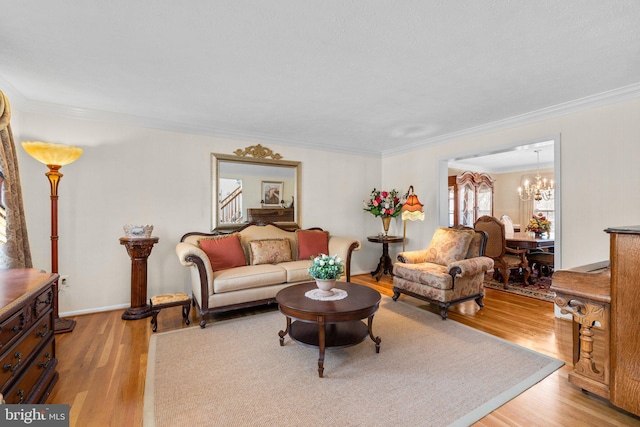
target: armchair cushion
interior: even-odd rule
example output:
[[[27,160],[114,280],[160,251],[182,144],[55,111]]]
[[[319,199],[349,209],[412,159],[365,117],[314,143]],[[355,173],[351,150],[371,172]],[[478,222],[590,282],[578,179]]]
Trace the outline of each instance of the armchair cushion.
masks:
[[[426,263],[409,264],[401,263],[395,263],[393,269],[394,277],[400,277],[406,280],[439,289],[451,289],[452,285],[452,277],[447,273],[448,267],[437,264],[428,262]]]
[[[199,242],[200,247],[205,253],[209,259],[213,271],[218,271],[247,265],[244,253],[241,246],[239,237],[237,233],[226,235],[218,236],[202,239]]]
[[[470,258],[482,256],[484,252],[484,244],[486,240],[484,235],[481,233],[474,233],[471,241],[469,247],[467,254],[465,258]]]
[[[308,260],[320,254],[328,254],[329,250],[328,251],[329,232],[318,230],[296,230],[296,234],[298,246],[297,260]]]
[[[425,258],[425,262],[432,262],[445,266],[453,262],[465,259],[475,232],[472,230],[459,230],[441,227],[436,230],[433,236]]]

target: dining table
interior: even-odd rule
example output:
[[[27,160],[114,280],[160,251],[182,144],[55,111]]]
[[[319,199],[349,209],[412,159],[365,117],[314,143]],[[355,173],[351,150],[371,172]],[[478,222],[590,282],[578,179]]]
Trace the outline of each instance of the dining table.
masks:
[[[545,234],[542,236],[536,236],[535,233],[529,232],[515,232],[506,234],[506,246],[511,248],[520,249],[525,249],[529,250],[534,249],[542,249],[549,248],[554,246],[554,234]]]

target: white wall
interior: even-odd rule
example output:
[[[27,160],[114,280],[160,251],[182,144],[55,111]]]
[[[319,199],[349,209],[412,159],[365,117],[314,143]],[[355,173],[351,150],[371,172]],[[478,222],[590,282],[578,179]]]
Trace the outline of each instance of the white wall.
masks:
[[[522,171],[499,174],[490,174],[495,179],[494,186],[494,216],[499,218],[505,215],[511,217],[515,224],[520,225],[523,230],[526,224],[522,224],[520,211],[521,203],[517,191],[517,187],[522,186],[523,176],[529,176],[537,174],[537,169],[528,171]],[[553,169],[540,169],[539,172],[544,178],[553,179]]]
[[[242,141],[148,129],[124,125],[19,112],[14,111],[12,125],[16,142],[34,139],[77,145],[86,151],[77,162],[62,168],[63,177],[59,190],[60,273],[70,275],[70,288],[60,295],[60,313],[64,315],[128,305],[130,298],[130,260],[118,240],[123,234],[122,225],[129,223],[149,223],[155,226],[154,234],[160,238],[149,259],[149,295],[186,290],[186,269],[179,264],[173,247],[187,231],[207,231],[210,226],[210,152],[229,153],[261,141]],[[438,225],[439,191],[446,191],[447,182],[439,182],[439,160],[483,147],[495,147],[561,133],[562,239],[562,269],[609,259],[608,235],[601,230],[607,227],[640,223],[640,199],[634,192],[640,185],[640,98],[483,135],[457,140],[379,159],[263,143],[283,155],[284,159],[302,161],[302,227],[320,226],[334,234],[354,236],[362,241],[364,249],[354,254],[353,269],[355,274],[371,271],[377,264],[381,248],[365,240],[382,229],[380,221],[362,210],[362,202],[373,188],[396,189],[404,193],[411,184],[426,210],[426,221],[407,222],[407,249],[424,248]],[[45,176],[46,168],[18,148],[28,227],[35,267],[50,270],[50,223],[49,186]],[[402,235],[402,221],[398,217],[391,222],[390,234]],[[393,258],[403,245],[397,244],[389,247]]]
[[[495,147],[560,134],[561,140],[562,243],[561,268],[568,268],[609,259],[609,236],[602,231],[608,227],[640,223],[640,198],[634,192],[640,185],[640,98],[630,100],[492,133],[434,145],[411,152],[384,157],[382,167],[385,172],[383,183],[401,181],[413,184],[416,192],[425,206],[427,217],[424,223],[411,223],[411,239],[408,243],[408,249],[420,248],[427,244],[438,223],[439,191],[446,191],[447,182],[438,182],[438,161],[481,148]]]
[[[69,288],[60,294],[60,314],[65,315],[130,306],[130,259],[118,239],[124,235],[122,225],[127,224],[152,224],[159,239],[148,260],[148,296],[187,290],[187,269],[180,265],[173,248],[185,232],[210,230],[211,213],[210,156],[212,152],[232,154],[234,150],[257,144],[261,141],[242,141],[148,129],[131,126],[21,112],[12,123],[16,145],[25,140],[41,140],[75,145],[85,149],[79,160],[62,168],[63,177],[59,187],[59,272],[70,276]],[[303,228],[319,226],[336,235],[353,236],[362,240],[365,247],[353,256],[352,271],[356,274],[372,271],[378,263],[380,248],[366,242],[366,236],[375,234],[382,228],[379,220],[362,210],[362,200],[367,197],[373,187],[381,184],[380,159],[267,144],[263,144],[282,155],[284,160],[302,161],[301,210]],[[18,151],[28,229],[35,268],[50,271],[50,216],[49,185],[45,174],[47,167],[28,156],[20,146]]]
[[[514,173],[490,174],[494,180],[494,216],[500,218],[504,215],[509,215],[515,224],[519,224],[520,210],[520,201],[517,193],[517,189],[520,184],[520,178],[523,172],[512,172]]]

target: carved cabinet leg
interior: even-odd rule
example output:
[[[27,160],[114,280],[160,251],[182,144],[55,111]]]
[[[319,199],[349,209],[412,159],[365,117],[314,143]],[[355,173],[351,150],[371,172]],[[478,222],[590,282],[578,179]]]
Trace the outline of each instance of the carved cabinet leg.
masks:
[[[581,300],[558,294],[555,301],[563,314],[571,314],[578,327],[573,329],[577,336],[578,349],[574,353],[574,370],[569,375],[569,381],[582,388],[604,397],[609,398],[609,376],[610,366],[608,356],[609,352],[610,314],[610,305],[590,300]],[[605,359],[599,366],[594,359],[594,327],[596,323],[601,327],[604,333],[603,343]]]

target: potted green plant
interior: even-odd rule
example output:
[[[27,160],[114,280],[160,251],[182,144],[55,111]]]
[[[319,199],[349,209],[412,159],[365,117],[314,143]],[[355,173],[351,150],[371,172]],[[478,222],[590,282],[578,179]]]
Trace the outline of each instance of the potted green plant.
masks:
[[[319,289],[320,296],[330,296],[334,294],[332,290],[335,286],[337,279],[344,274],[344,264],[341,258],[337,255],[330,256],[325,254],[320,254],[312,259],[312,265],[307,269],[310,276],[314,278]]]

